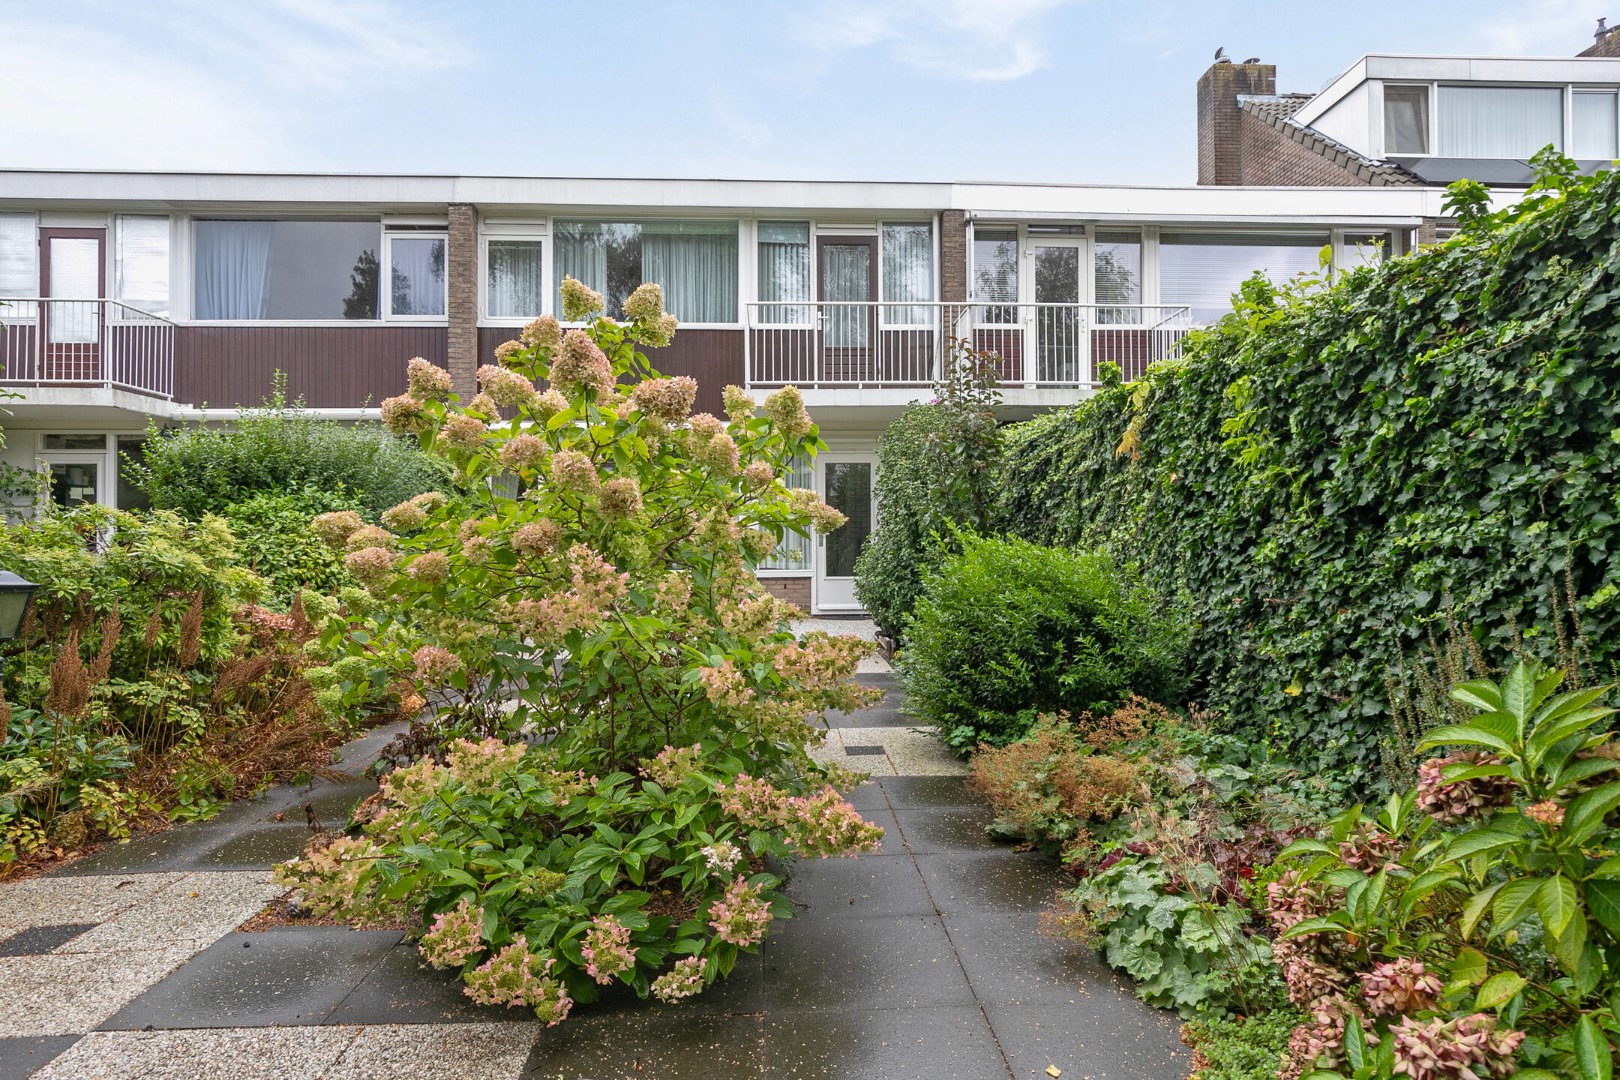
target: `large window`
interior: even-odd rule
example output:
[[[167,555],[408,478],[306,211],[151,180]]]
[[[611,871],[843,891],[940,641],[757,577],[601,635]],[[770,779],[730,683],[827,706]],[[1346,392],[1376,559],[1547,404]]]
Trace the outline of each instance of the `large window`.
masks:
[[[1615,91],[1577,91],[1572,94],[1572,155],[1578,159],[1611,161],[1620,155],[1617,138],[1620,133],[1620,114],[1617,110],[1617,96]]]
[[[881,232],[882,296],[883,301],[933,301],[933,249],[932,228],[929,224],[884,224]],[[884,322],[891,325],[928,325],[933,323],[929,307],[913,306],[885,306],[883,315]]]
[[[542,241],[535,239],[491,239],[486,240],[485,252],[486,314],[493,318],[512,318],[531,319],[541,313],[544,295],[542,249]]]
[[[812,299],[810,238],[810,225],[806,222],[760,222],[757,228],[758,295],[760,302],[759,321],[763,323],[786,324],[808,324],[811,320],[811,308],[806,303]]]
[[[1329,234],[1249,234],[1164,231],[1160,237],[1160,294],[1162,303],[1189,306],[1194,323],[1210,323],[1231,310],[1231,298],[1245,279],[1258,271],[1275,282],[1319,269],[1319,250],[1330,242]]]
[[[379,309],[381,227],[377,220],[196,220],[193,225],[194,317],[203,320],[285,320],[376,319]]]
[[[1096,233],[1094,247],[1094,300],[1100,306],[1096,320],[1101,323],[1136,323],[1141,321],[1141,236],[1137,231],[1099,229]]]
[[[1563,87],[1539,87],[1440,86],[1437,113],[1439,151],[1443,156],[1469,158],[1527,158],[1549,145],[1563,149]]]
[[[168,217],[126,215],[118,218],[116,223],[115,256],[116,299],[126,304],[160,316],[167,316],[169,312],[170,225]]]
[[[794,571],[808,573],[812,568],[810,535],[789,529],[770,557],[759,562],[757,569],[763,571]],[[795,458],[784,472],[781,479],[788,488],[809,489],[813,487],[813,477],[810,463],[806,460]]]
[[[31,214],[0,213],[0,297],[32,297],[38,295],[40,287],[38,261],[39,242],[35,216]],[[0,308],[0,316],[16,313]]]
[[[388,316],[405,318],[441,318],[445,317],[447,300],[446,275],[447,235],[437,227],[407,229],[390,229],[386,237],[389,269]]]
[[[685,323],[736,323],[738,316],[738,247],[736,222],[653,221],[645,222],[557,222],[554,231],[557,286],[569,275],[604,295],[610,315],[620,316],[625,298],[643,282],[661,284],[667,309]]]
[[[1427,155],[1429,151],[1429,88],[1425,86],[1385,85],[1384,90],[1384,131],[1385,153],[1392,155]]]
[[[980,309],[980,319],[993,323],[1012,323],[1017,321],[1017,304],[1019,297],[1019,269],[1017,231],[1012,229],[975,229],[973,247],[973,299],[988,305]]]

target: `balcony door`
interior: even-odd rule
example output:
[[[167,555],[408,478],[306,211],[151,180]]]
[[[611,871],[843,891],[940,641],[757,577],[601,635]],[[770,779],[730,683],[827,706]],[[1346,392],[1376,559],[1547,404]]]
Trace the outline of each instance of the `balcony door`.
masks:
[[[846,524],[832,532],[817,536],[815,610],[819,612],[857,612],[863,609],[854,592],[854,569],[856,561],[875,525],[876,504],[875,493],[876,460],[872,454],[839,454],[825,453],[816,457],[817,487],[823,500],[847,516]]]
[[[860,382],[873,380],[878,374],[875,361],[877,336],[877,236],[823,236],[818,239],[819,298],[821,302],[822,378],[830,382]]]
[[[43,349],[41,355],[41,377],[48,382],[98,382],[102,380],[102,324],[100,299],[106,296],[106,229],[45,228],[40,230],[40,294],[46,301],[42,306]]]
[[[1083,268],[1088,266],[1084,237],[1043,239],[1031,245],[1030,256],[1034,306],[1030,313],[1036,347],[1024,354],[1035,362],[1032,371],[1026,362],[1025,381],[1044,385],[1057,384],[1072,385],[1083,378],[1087,323],[1082,307]]]

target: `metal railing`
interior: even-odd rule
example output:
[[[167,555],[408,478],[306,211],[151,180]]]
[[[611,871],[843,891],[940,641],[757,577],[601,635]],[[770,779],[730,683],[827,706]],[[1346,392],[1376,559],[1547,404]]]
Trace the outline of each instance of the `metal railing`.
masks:
[[[115,300],[0,296],[0,385],[107,387],[167,398],[173,397],[174,322]]]
[[[1076,388],[1096,386],[1101,363],[1117,363],[1127,380],[1140,377],[1150,363],[1180,355],[1181,342],[1195,326],[1187,306],[947,302],[770,302],[748,303],[745,336],[745,369],[749,386],[771,387],[792,384],[801,388],[923,388],[938,381],[951,337],[969,342],[975,350],[994,354],[1003,386]]]

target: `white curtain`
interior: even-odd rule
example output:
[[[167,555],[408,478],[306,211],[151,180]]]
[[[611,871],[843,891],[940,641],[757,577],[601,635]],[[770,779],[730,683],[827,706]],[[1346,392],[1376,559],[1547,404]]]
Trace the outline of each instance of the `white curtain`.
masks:
[[[1564,92],[1561,88],[1457,86],[1441,86],[1439,92],[1437,120],[1439,152],[1447,157],[1524,159],[1550,145],[1561,150],[1563,127],[1562,105]]]
[[[809,227],[807,223],[761,223],[758,228],[759,299],[764,302],[809,301],[811,297]],[[760,311],[760,321],[764,323],[787,324],[806,324],[810,323],[811,309],[807,306],[768,303]]]
[[[1429,125],[1428,88],[1419,86],[1384,86],[1385,154],[1427,154]]]
[[[390,241],[392,315],[443,316],[446,307],[445,273],[446,240],[442,238],[395,236]]]
[[[559,223],[556,230],[555,269],[558,292],[557,313],[561,318],[560,288],[565,277],[573,277],[595,291],[605,293],[607,286],[607,253],[601,225],[589,223]]]
[[[807,572],[812,569],[811,556],[811,544],[809,536],[790,530],[778,544],[774,554],[757,565],[759,570],[801,570]],[[781,478],[784,484],[790,488],[810,489],[814,486],[810,465],[807,461],[795,458],[784,471]]]
[[[275,223],[270,221],[202,221],[194,222],[195,317],[202,320],[257,319],[263,317],[271,241]]]
[[[883,301],[931,301],[933,297],[933,251],[931,226],[924,224],[909,225],[884,225],[882,232],[882,257]],[[925,307],[891,307],[884,308],[884,321],[891,325],[927,325],[931,323],[929,309]]]
[[[543,299],[541,241],[502,241],[492,240],[488,242],[487,293],[487,313],[493,317],[532,318],[541,312]]]
[[[825,299],[823,330],[825,342],[828,346],[843,348],[865,348],[869,342],[870,307],[866,306],[870,299],[871,249],[867,244],[827,244],[822,247],[822,292]]]
[[[1613,161],[1620,151],[1617,147],[1617,137],[1620,133],[1620,117],[1617,113],[1617,98],[1615,92],[1578,92],[1573,93],[1573,137],[1572,156],[1585,160]]]
[[[651,223],[642,225],[641,236],[642,280],[662,285],[667,309],[684,323],[733,323],[737,321],[737,238],[735,225],[695,226],[688,223]]]
[[[1231,310],[1231,298],[1245,279],[1258,270],[1275,283],[1302,273],[1318,271],[1320,249],[1330,241],[1327,234],[1276,235],[1162,232],[1160,239],[1160,293],[1163,304],[1188,305],[1194,323],[1210,324]]]
[[[167,316],[169,308],[170,223],[168,217],[118,216],[116,234],[116,298],[123,302],[160,316]]]

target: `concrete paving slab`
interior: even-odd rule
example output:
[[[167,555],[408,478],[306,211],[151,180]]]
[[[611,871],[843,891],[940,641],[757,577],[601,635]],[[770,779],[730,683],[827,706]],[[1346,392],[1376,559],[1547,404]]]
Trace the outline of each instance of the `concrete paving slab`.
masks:
[[[982,801],[968,789],[964,781],[957,776],[905,776],[879,778],[878,782],[890,806],[896,809],[919,807],[977,807],[983,805]]]
[[[101,952],[189,945],[193,952],[200,951],[231,931],[285,890],[276,885],[269,870],[189,874],[95,928],[53,950],[58,953]]]
[[[935,906],[913,861],[908,858],[859,858],[852,859],[801,860],[794,864],[787,886],[788,894],[800,908],[799,917],[821,920],[910,915],[934,915]]]
[[[0,958],[0,1037],[83,1034],[93,1029],[167,976],[194,953],[189,947],[172,947],[122,952],[66,954]]]
[[[901,712],[898,695],[891,694],[882,701],[868,708],[848,713],[838,710],[829,710],[825,716],[827,727],[916,727],[916,719]]]
[[[137,873],[159,872],[182,873],[196,868],[200,856],[227,839],[234,828],[229,823],[211,822],[194,822],[174,825],[159,833],[138,836],[126,843],[104,845],[99,851],[51,871],[49,878],[63,878],[113,875],[130,876]]]
[[[256,869],[295,858],[302,854],[313,835],[300,810],[297,822],[261,824],[249,826],[202,852],[194,860],[198,868],[212,870],[233,870]]]
[[[326,1023],[368,1025],[413,1024],[507,1023],[524,1015],[524,1011],[476,1004],[465,995],[459,970],[437,970],[424,965],[415,944],[396,944],[326,1018]]]
[[[310,1080],[318,1080],[358,1034],[354,1028],[254,1028],[141,1032],[97,1032],[84,1037],[35,1075],[35,1080]]]
[[[670,1007],[598,1016],[582,1015],[541,1033],[522,1074],[528,1080],[687,1080],[746,1080],[764,1075],[762,1019],[759,1015],[723,1014],[694,1009],[683,1002]]]
[[[994,818],[991,810],[983,807],[962,807],[932,808],[906,808],[892,811],[908,849],[917,854],[960,853],[1006,850],[987,837],[986,828]]]
[[[321,1024],[403,938],[399,931],[353,931],[343,927],[273,927],[260,933],[232,933],[199,954],[175,974],[122,1008],[102,1025],[105,1030],[245,1027]]]
[[[846,795],[846,799],[856,809],[863,812],[870,810],[887,810],[889,806],[888,798],[875,780],[867,780]]]
[[[95,923],[68,923],[32,927],[5,937],[0,943],[0,956],[28,956],[48,953],[72,941],[95,927]]]
[[[45,1064],[71,1047],[81,1037],[76,1035],[0,1038],[0,1080],[21,1080],[32,1075]]]
[[[785,1008],[896,1009],[973,1004],[973,995],[939,919],[932,914],[842,919],[796,919],[768,938],[764,946],[767,1003],[772,1012]]]
[[[49,876],[0,885],[0,925],[19,928],[41,925],[77,922],[99,923],[151,896],[179,879],[180,873],[131,873],[125,875],[81,881]]]
[[[538,1022],[369,1026],[361,1028],[339,1057],[322,1075],[322,1080],[499,1080],[514,1080],[519,1076],[542,1028]]]
[[[765,1020],[765,1077],[799,1080],[938,1080],[945,1077],[991,1080],[1008,1076],[1007,1068],[984,1016],[976,1005],[888,1010],[791,1010],[772,1013]]]
[[[1072,879],[1053,862],[1037,854],[998,851],[973,854],[948,854],[918,855],[916,859],[937,909],[947,916],[994,912],[1037,912],[1050,904],[1059,890],[1072,886]]]
[[[943,922],[979,1001],[986,1005],[1067,1005],[1090,1011],[1096,1002],[1115,997],[1131,998],[1133,991],[1126,981],[1110,969],[1092,949],[1041,934],[1039,913],[947,915]]]
[[[1081,1007],[1066,1005],[1036,1006],[985,1005],[991,1026],[1017,1080],[1043,1077],[1049,1065],[1056,1065],[1066,1077],[1080,1077],[1095,1080],[1183,1080],[1190,1068],[1191,1052],[1179,1042],[1179,1020],[1172,1014],[1151,1009],[1130,996],[1098,993]]]

